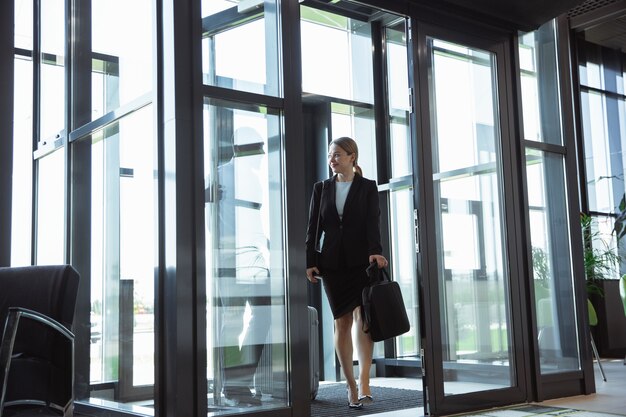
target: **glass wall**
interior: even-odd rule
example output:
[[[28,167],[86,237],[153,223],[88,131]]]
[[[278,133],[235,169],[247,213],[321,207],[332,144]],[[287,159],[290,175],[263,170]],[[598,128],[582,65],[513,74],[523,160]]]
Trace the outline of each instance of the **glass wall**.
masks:
[[[519,37],[519,47],[526,170],[528,209],[528,222],[530,230],[535,311],[541,373],[546,374],[581,369],[576,326],[577,319],[574,307],[574,286],[571,256],[567,190],[566,186],[565,151],[561,126],[556,41],[554,22],[548,22],[536,31]],[[550,148],[543,147],[544,143],[558,145]]]
[[[498,102],[499,98],[495,85],[495,54],[429,37],[428,44],[431,60],[431,94],[433,105],[431,112],[433,159],[434,203],[437,245],[439,299],[443,348],[444,390],[446,394],[472,392],[514,385],[510,282],[508,256],[506,249],[505,210]],[[474,372],[478,369],[490,376],[477,380],[483,384],[458,384],[458,382],[476,382]]]
[[[286,326],[286,297],[283,236],[281,138],[279,115],[267,108],[257,111],[228,106],[206,104],[205,109],[204,165],[205,169],[205,226],[207,286],[207,379],[209,383],[209,409],[216,411],[229,407],[278,407],[287,405]]]
[[[89,347],[76,347],[81,399],[118,408],[120,403],[140,414],[153,415],[154,353],[154,286],[157,233],[156,154],[153,108],[150,104],[154,80],[154,2],[147,0],[129,3],[94,0],[72,7],[73,20],[67,21],[67,2],[63,0],[43,1],[15,0],[15,92],[15,99],[14,190],[19,190],[20,198],[13,198],[12,265],[31,264],[31,228],[35,224],[34,259],[36,264],[71,264],[88,265],[88,271],[81,270],[81,300],[77,303],[75,331],[78,340],[89,340]],[[86,224],[85,218],[92,221],[88,232],[91,259],[76,259],[66,250],[79,243],[69,242],[67,212],[81,219],[72,224]],[[87,69],[75,62],[70,66],[66,55],[70,47],[77,61],[88,55]],[[85,182],[91,191],[78,195],[71,187]],[[84,142],[93,142],[90,154],[82,153]],[[88,10],[91,18],[79,19],[79,13]],[[74,126],[78,120],[91,121],[88,126]],[[90,81],[87,88],[80,84],[81,76]],[[151,407],[137,408],[139,400]],[[68,89],[67,81],[71,76],[73,90]],[[72,236],[82,235],[83,231],[72,231]],[[81,103],[71,110],[67,104]],[[69,200],[81,207],[69,207]],[[36,185],[36,194],[31,191],[33,181]]]
[[[178,60],[175,67],[199,78],[188,80],[196,96],[180,106],[186,108],[196,97],[199,109],[174,122],[189,134],[198,156],[162,157],[159,140],[171,126],[158,119],[171,103],[155,88],[160,76],[170,81],[157,65],[160,30],[180,25],[174,0],[166,5],[152,1],[92,0],[85,2],[15,0],[15,93],[12,252],[13,265],[73,263],[83,267],[75,333],[89,338],[77,348],[79,403],[108,409],[97,413],[150,415],[171,413],[170,404],[159,403],[172,389],[166,372],[171,364],[201,363],[187,375],[176,376],[198,389],[188,395],[211,415],[267,413],[288,414],[294,398],[290,365],[298,362],[303,336],[287,334],[295,305],[288,305],[294,267],[286,238],[289,224],[286,191],[288,156],[308,152],[310,143],[298,135],[285,135],[307,122],[285,120],[287,95],[282,83],[300,75],[282,74],[284,33],[301,33],[300,45],[286,55],[303,53],[293,68],[302,70],[302,103],[323,106],[323,119],[316,119],[321,147],[338,136],[353,136],[360,146],[360,164],[366,176],[378,181],[385,243],[393,279],[400,283],[412,330],[393,341],[376,345],[375,360],[417,357],[420,353],[416,236],[417,212],[414,161],[432,158],[435,199],[427,212],[434,215],[438,274],[433,279],[442,297],[434,303],[442,318],[445,395],[510,387],[514,379],[509,258],[505,217],[503,168],[496,82],[495,53],[429,37],[426,50],[432,71],[418,101],[413,96],[408,28],[406,17],[349,1],[314,1],[297,3],[302,20],[282,29],[279,9],[298,15],[292,4],[276,1],[201,0],[190,14],[201,12],[202,39],[196,38],[186,59],[198,55],[198,69]],[[561,120],[553,25],[519,38],[524,132],[523,173],[512,173],[530,184],[527,197],[541,373],[580,369],[576,330],[569,240],[564,137],[556,120]],[[626,136],[624,74],[590,52],[581,70],[586,148],[593,211],[609,214],[624,193],[622,143]],[[432,101],[432,119],[419,127],[432,127],[432,155],[415,155],[424,140],[418,135],[412,103]],[[191,283],[191,317],[198,320],[181,330],[178,322],[156,326],[182,310],[181,295],[169,292]],[[177,219],[194,232],[182,239],[160,236],[159,225],[175,235],[180,231],[168,222],[195,203],[192,219]],[[193,259],[170,275],[166,263],[183,253]],[[338,378],[334,354],[326,339],[324,359],[333,366],[326,379]],[[183,333],[184,344],[156,344],[173,337],[170,326]],[[197,177],[179,194],[177,181],[191,173]],[[178,200],[163,203],[162,186]],[[76,259],[76,245],[85,244],[84,259]],[[316,174],[308,164],[302,168],[307,181]],[[321,325],[332,333],[332,320]],[[90,12],[84,21],[76,10]]]

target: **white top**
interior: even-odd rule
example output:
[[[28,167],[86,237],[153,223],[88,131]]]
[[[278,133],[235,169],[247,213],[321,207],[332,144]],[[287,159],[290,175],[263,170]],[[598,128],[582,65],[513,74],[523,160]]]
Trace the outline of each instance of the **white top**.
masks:
[[[343,216],[343,212],[345,204],[352,182],[335,182],[336,193],[335,197],[336,203],[336,208],[341,220]]]

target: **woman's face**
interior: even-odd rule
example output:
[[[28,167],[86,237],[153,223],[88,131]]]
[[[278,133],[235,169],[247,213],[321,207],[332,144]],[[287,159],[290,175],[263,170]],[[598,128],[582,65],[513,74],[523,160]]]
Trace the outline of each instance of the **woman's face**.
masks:
[[[352,172],[354,164],[355,158],[355,154],[347,154],[347,152],[337,145],[334,144],[330,146],[328,154],[328,162],[331,169],[335,174],[344,174],[346,175]]]

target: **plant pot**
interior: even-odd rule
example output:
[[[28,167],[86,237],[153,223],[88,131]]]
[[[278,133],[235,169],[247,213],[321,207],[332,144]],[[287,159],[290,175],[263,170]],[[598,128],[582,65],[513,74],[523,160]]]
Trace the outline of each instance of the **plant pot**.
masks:
[[[619,291],[619,280],[598,280],[598,286],[603,290],[604,297],[594,294],[590,295],[589,298],[594,306],[598,319],[598,324],[591,329],[600,357],[609,358],[624,358],[626,354],[626,317]]]

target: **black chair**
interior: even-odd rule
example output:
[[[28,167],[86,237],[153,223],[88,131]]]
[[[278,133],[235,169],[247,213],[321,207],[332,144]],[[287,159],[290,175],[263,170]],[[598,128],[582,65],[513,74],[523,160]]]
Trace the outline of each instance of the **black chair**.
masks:
[[[0,417],[8,406],[43,406],[58,410],[65,416],[73,416],[74,400],[73,388],[74,382],[74,335],[70,330],[73,322],[79,279],[77,271],[68,265],[36,266],[5,268],[0,268],[0,325],[3,330],[0,348]]]

